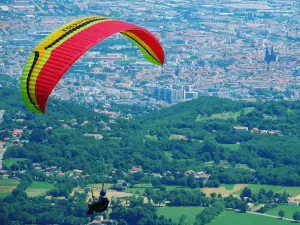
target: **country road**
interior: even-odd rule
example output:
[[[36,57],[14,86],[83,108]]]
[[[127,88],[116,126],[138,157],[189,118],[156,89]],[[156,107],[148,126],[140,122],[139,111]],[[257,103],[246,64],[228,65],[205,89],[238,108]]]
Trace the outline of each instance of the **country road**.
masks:
[[[246,213],[247,213],[255,215],[269,217],[277,219],[280,219],[280,217],[266,214],[255,212],[250,211],[246,211]],[[295,222],[295,220],[288,218],[283,217],[282,220],[291,221],[291,222]],[[236,209],[232,210],[229,211],[233,211],[240,212],[240,210]]]
[[[5,152],[6,148],[1,148],[0,151],[0,168],[1,170],[3,166],[2,165],[2,159]],[[3,116],[5,112],[5,110],[0,110],[0,126],[3,121]]]
[[[277,219],[278,219],[281,217],[266,214],[260,213],[255,212],[247,211],[247,213],[257,215],[263,216],[270,217]],[[295,220],[283,217],[282,220],[285,220],[294,222]]]

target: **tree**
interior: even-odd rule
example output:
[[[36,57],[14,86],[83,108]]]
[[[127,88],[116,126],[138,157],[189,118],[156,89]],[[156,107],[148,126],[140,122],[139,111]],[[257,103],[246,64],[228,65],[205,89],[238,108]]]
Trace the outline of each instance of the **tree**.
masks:
[[[210,194],[211,198],[216,198],[217,194],[214,192]]]
[[[251,198],[252,196],[252,192],[250,188],[245,187],[242,192],[240,197],[243,198],[243,197],[247,197]]]
[[[278,215],[281,219],[285,216],[285,212],[282,210],[281,209],[278,213]]]
[[[298,223],[300,220],[300,212],[295,212],[293,215],[293,219],[297,221]]]
[[[179,225],[184,225],[185,223],[185,221],[187,217],[184,213],[180,218],[179,221]]]

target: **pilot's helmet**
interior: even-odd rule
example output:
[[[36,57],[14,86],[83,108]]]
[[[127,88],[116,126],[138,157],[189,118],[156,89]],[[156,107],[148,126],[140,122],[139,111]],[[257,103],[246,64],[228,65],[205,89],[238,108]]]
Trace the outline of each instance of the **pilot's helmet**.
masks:
[[[100,193],[101,196],[105,196],[106,194],[106,190],[104,189],[102,189]]]

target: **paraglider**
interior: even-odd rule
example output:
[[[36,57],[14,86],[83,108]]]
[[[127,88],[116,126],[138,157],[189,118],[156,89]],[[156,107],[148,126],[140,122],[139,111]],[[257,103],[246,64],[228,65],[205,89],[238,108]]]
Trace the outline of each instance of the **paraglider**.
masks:
[[[94,196],[93,191],[94,190],[90,190],[92,191],[92,199],[90,199],[90,203],[88,205],[88,209],[87,213],[90,214],[91,214],[95,211],[96,212],[103,212],[108,208],[109,202],[110,202],[106,196],[106,190],[104,188],[104,183],[102,186],[102,190],[100,191],[100,195],[98,199]]]
[[[162,47],[154,35],[142,27],[129,23],[104,17],[92,16],[75,20],[61,27],[49,35],[37,45],[31,54],[24,68],[20,84],[21,94],[25,104],[29,110],[38,113],[45,113],[46,104],[51,93],[59,81],[77,59],[92,47],[98,43],[114,34],[119,33],[127,38],[137,46],[151,63],[161,66],[164,62],[164,52]]]

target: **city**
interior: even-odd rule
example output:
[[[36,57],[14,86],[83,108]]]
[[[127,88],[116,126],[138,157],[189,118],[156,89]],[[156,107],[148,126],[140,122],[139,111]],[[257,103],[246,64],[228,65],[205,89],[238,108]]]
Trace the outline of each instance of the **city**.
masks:
[[[1,55],[6,56],[0,58],[0,70],[1,74],[10,76],[18,80],[28,56],[39,41],[53,30],[77,17],[91,15],[101,15],[136,23],[147,28],[158,37],[165,49],[166,61],[165,66],[157,67],[150,65],[136,47],[119,35],[110,38],[93,48],[77,61],[64,77],[51,96],[63,100],[74,100],[96,109],[104,105],[109,109],[111,103],[146,106],[150,108],[156,108],[196,98],[202,95],[250,101],[263,100],[296,100],[300,98],[299,55],[300,51],[299,36],[299,16],[296,11],[297,6],[295,1],[267,1],[263,3],[238,1],[204,1],[200,2],[180,0],[169,3],[161,1],[129,1],[97,2],[99,1],[74,1],[75,3],[60,1],[43,1],[15,0],[0,4],[0,17],[1,24],[0,47]],[[265,49],[273,47],[278,60],[268,63],[264,60]]]

